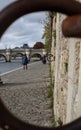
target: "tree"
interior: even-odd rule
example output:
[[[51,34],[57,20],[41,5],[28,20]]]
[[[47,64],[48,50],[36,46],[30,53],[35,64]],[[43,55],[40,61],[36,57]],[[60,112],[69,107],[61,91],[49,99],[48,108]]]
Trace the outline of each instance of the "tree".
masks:
[[[45,39],[45,49],[48,51],[46,52],[50,52],[51,48],[52,36],[52,22],[54,21],[52,21],[54,14],[54,12],[48,12],[47,21],[45,23],[44,28],[44,32],[42,38],[43,39]]]
[[[44,48],[44,44],[41,42],[36,42],[34,46],[33,45],[33,49],[43,49]]]

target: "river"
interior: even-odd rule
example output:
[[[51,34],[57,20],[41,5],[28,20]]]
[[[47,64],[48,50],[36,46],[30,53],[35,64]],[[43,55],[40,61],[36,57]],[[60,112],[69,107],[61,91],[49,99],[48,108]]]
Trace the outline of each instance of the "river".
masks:
[[[22,67],[22,60],[21,59],[17,59],[15,60],[11,60],[11,62],[5,62],[5,60],[1,60],[3,61],[0,60],[0,72],[1,75],[8,72],[19,68]],[[30,64],[36,62],[35,60],[32,60],[28,63]]]
[[[18,68],[22,67],[22,63],[21,60],[13,60],[10,62],[6,62],[3,60],[1,61],[0,62],[0,74],[2,74],[13,70]]]

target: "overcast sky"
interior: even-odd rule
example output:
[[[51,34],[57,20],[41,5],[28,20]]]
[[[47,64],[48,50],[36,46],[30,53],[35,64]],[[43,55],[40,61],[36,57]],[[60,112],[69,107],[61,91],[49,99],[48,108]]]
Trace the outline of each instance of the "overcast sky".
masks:
[[[34,13],[26,15],[20,18],[13,23],[7,30],[2,37],[0,43],[0,49],[9,48],[13,48],[18,46],[19,47],[23,45],[25,43],[27,43],[31,48],[36,42],[40,41],[44,43],[44,39],[42,39],[42,35],[44,30],[44,26],[43,22],[46,18],[46,12],[37,12],[39,13]],[[0,10],[1,10],[7,5],[11,2],[15,1],[17,0],[0,0]]]

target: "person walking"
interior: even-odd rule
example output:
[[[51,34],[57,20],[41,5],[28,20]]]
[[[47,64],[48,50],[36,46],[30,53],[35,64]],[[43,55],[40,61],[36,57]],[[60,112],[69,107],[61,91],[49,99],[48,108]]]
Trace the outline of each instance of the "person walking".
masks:
[[[26,55],[27,54],[23,54],[22,59],[23,70],[27,70],[28,59]]]

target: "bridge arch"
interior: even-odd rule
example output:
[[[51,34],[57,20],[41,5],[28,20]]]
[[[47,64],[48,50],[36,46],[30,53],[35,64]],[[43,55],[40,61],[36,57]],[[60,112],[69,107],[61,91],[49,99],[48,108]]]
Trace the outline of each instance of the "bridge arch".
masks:
[[[13,56],[15,60],[18,55],[22,57],[23,53],[17,52],[11,54],[11,60]]]
[[[35,57],[41,58],[42,56],[42,54],[38,53],[32,53],[30,57],[30,58]]]
[[[42,55],[43,54],[37,53],[32,53],[30,56],[30,60],[33,60],[31,59],[36,60],[37,60],[37,61],[41,59]]]
[[[5,55],[1,54],[0,55],[0,58],[3,57],[7,63],[7,59]]]

